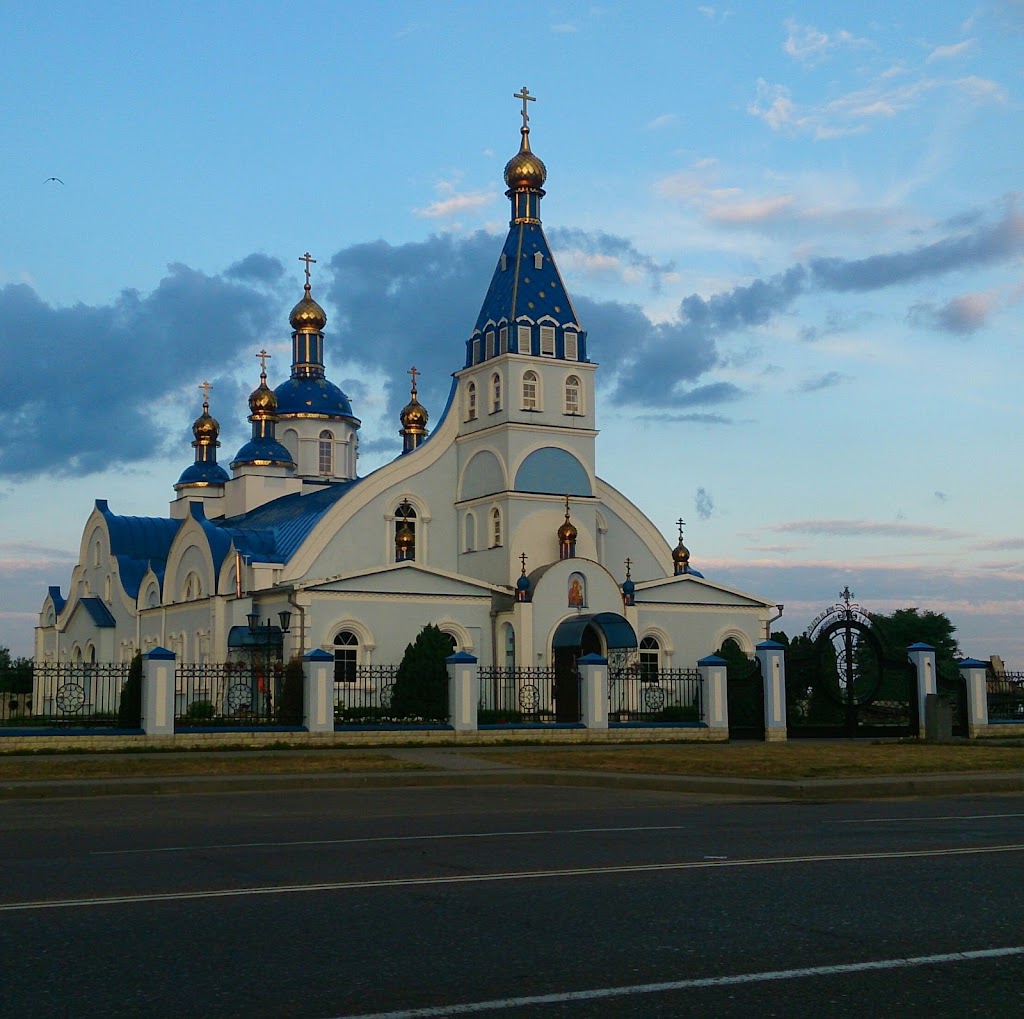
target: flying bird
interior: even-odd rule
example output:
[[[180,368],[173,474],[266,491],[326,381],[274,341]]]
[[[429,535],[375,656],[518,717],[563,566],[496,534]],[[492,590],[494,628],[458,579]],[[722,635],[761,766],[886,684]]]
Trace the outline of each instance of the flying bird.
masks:
[[[46,183],[51,181],[55,181],[64,185],[64,181],[59,178],[52,175],[43,182]]]

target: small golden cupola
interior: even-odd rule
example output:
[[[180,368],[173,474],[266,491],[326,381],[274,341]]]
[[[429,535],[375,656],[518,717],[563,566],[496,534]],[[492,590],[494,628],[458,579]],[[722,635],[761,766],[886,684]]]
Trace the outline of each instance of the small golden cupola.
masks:
[[[250,395],[248,402],[250,410],[249,420],[252,425],[251,439],[239,450],[231,464],[233,469],[246,465],[265,467],[282,467],[292,469],[296,466],[289,451],[277,440],[275,434],[278,402],[274,392],[267,386],[266,360],[272,356],[264,349],[256,355],[261,361],[260,384]]]
[[[300,333],[322,333],[327,323],[327,316],[323,309],[311,296],[311,289],[309,265],[316,262],[307,252],[300,260],[306,262],[306,281],[304,287],[304,295],[294,307],[289,317],[289,321],[293,330]]]
[[[680,575],[689,572],[689,567],[690,553],[683,541],[683,527],[685,522],[680,518],[677,522],[678,530],[678,544],[673,550],[672,555],[674,570],[674,575]]]
[[[524,85],[521,92],[515,94],[515,98],[521,99],[523,104],[520,151],[506,164],[504,176],[508,189],[505,195],[512,200],[512,224],[519,222],[530,222],[539,223],[539,203],[545,192],[542,187],[546,181],[547,171],[543,161],[532,152],[530,148],[527,103],[536,99]]]
[[[558,529],[557,533],[559,545],[559,559],[563,560],[576,557],[577,528],[570,522],[569,496],[565,495],[565,521]]]
[[[403,439],[403,453],[411,452],[426,438],[427,430],[428,413],[425,407],[418,402],[416,376],[421,374],[414,366],[407,372],[412,376],[411,395],[410,402],[401,410],[400,418],[402,426],[400,433]]]
[[[202,412],[195,420],[192,427],[194,438],[192,445],[195,451],[194,462],[183,472],[175,486],[176,491],[180,491],[184,488],[208,488],[222,485],[229,480],[227,473],[217,462],[216,450],[219,446],[219,423],[209,412],[209,392],[213,387],[206,381],[198,387],[204,394]]]

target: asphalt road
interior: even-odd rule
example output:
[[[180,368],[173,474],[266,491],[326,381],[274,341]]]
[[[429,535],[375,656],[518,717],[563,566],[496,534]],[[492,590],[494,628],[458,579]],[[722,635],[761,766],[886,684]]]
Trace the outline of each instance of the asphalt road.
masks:
[[[1024,799],[1014,796],[825,804],[733,804],[670,793],[621,790],[489,787],[252,793],[7,802],[0,813],[0,1017],[297,1017],[323,1019],[364,1014],[522,1016],[737,1016],[1024,1015]]]

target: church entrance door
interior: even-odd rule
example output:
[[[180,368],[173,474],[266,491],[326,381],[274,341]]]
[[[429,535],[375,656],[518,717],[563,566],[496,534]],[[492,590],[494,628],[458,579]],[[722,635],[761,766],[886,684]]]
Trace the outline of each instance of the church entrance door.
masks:
[[[635,633],[627,620],[617,613],[605,612],[589,615],[581,615],[564,620],[556,630],[553,641],[555,714],[557,722],[576,723],[580,722],[580,678],[578,668],[578,660],[589,653],[606,656],[614,650],[637,647]]]

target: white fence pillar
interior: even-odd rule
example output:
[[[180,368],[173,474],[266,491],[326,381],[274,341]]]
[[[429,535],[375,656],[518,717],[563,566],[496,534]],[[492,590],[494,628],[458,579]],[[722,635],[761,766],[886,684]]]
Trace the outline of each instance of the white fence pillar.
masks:
[[[607,729],[609,724],[608,719],[608,666],[607,659],[597,654],[592,653],[581,657],[577,662],[581,678],[580,693],[581,721],[587,729]]]
[[[141,700],[141,726],[146,735],[166,735],[174,733],[175,713],[176,657],[174,653],[159,646],[143,655],[143,666]]]
[[[457,652],[447,658],[449,720],[451,727],[457,731],[473,731],[478,729],[478,707],[480,695],[479,683],[478,658],[466,652]]]
[[[926,696],[937,693],[935,648],[930,645],[922,643],[915,643],[907,648],[907,655],[916,668],[917,683],[918,736],[923,739],[925,735],[925,712]]]
[[[318,648],[306,654],[303,658],[303,723],[308,732],[334,732],[334,677],[333,672],[334,658],[330,653]]]
[[[765,742],[785,741],[787,737],[787,715],[784,646],[775,641],[765,640],[756,645],[755,654],[760,665],[764,689],[764,706]]]
[[[711,730],[719,730],[723,737],[728,737],[727,661],[719,656],[711,655],[698,661],[697,666],[703,688],[701,721]]]
[[[959,671],[966,685],[967,701],[967,736],[972,739],[983,734],[989,723],[988,712],[987,664],[976,659],[968,658],[959,662]]]

